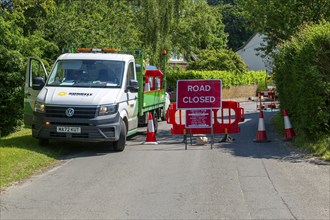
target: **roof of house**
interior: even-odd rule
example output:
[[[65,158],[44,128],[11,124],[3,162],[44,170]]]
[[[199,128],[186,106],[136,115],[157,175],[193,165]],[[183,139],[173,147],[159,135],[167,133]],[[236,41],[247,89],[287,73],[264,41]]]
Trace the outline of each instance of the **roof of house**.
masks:
[[[250,42],[258,33],[253,34],[241,47],[240,47],[235,51],[237,52],[247,46]]]

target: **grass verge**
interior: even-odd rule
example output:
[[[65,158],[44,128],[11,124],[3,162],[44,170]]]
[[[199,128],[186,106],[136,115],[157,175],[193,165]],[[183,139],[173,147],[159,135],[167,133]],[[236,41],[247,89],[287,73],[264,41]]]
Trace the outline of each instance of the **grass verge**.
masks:
[[[330,161],[330,135],[326,136],[323,136],[316,138],[316,141],[312,141],[308,138],[306,136],[297,134],[297,136],[293,139],[292,143],[294,146],[302,148],[312,153],[313,155],[318,156],[325,160]],[[284,123],[283,116],[279,112],[273,119],[273,123],[275,124],[276,130],[283,138],[284,136],[284,131],[285,131],[284,127]]]
[[[30,176],[36,172],[41,170],[49,166],[59,160],[63,156],[77,152],[77,148],[73,149],[67,146],[58,146],[58,143],[52,143],[46,147],[42,147],[38,145],[38,141],[32,137],[31,129],[23,128],[22,130],[12,134],[6,137],[0,138],[0,190],[14,183],[22,180]]]

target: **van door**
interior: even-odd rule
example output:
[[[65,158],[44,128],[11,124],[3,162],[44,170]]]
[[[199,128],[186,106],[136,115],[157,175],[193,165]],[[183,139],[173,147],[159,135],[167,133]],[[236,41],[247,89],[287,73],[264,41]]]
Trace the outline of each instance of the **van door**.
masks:
[[[128,118],[129,116],[128,122],[129,126],[129,130],[136,129],[138,124],[138,102],[137,104],[138,96],[138,92],[135,92],[130,90],[126,90],[127,92],[127,100]],[[131,61],[128,66],[127,79],[126,81],[127,83],[126,87],[130,86],[131,79],[132,80],[136,80],[135,67],[134,63],[135,62]]]
[[[24,90],[25,94],[24,99],[24,120],[25,126],[31,127],[32,123],[32,118],[34,105],[37,97],[40,91],[47,79],[48,75],[44,65],[41,60],[38,59],[33,57],[29,57],[28,60],[27,70],[25,80],[25,86]]]

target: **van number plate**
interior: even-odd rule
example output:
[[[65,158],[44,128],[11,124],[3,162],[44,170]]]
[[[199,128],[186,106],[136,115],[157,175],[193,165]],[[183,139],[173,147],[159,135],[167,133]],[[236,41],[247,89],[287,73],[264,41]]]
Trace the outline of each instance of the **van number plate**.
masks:
[[[68,127],[58,126],[57,128],[57,132],[62,133],[81,133],[81,128],[79,127]]]

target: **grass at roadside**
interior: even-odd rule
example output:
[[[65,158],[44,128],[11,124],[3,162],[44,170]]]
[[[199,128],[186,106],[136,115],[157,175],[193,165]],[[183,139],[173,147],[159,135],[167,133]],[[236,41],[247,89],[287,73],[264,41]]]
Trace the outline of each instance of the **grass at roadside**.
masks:
[[[328,161],[330,161],[330,135],[326,136],[318,137],[316,141],[312,141],[306,137],[302,135],[297,134],[297,135],[292,142],[293,145],[307,150],[309,151],[316,156],[319,156],[324,159]],[[273,122],[275,124],[277,132],[283,137],[284,137],[284,123],[283,116],[279,113],[274,117]]]
[[[4,188],[15,182],[20,181],[25,178],[29,177],[37,171],[42,169],[52,164],[65,155],[72,154],[74,151],[66,146],[60,147],[55,144],[50,143],[50,146],[44,147],[39,146],[37,140],[31,136],[31,129],[24,128],[20,131],[6,137],[0,139],[0,189]],[[78,149],[73,149],[76,151]]]

